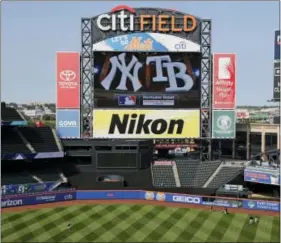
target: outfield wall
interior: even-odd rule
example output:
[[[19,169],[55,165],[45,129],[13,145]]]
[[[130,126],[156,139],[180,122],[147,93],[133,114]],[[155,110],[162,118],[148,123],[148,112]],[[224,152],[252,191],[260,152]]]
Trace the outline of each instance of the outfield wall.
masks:
[[[1,208],[32,205],[56,202],[70,201],[73,200],[140,200],[153,201],[166,202],[201,205],[210,206],[218,206],[230,208],[240,208],[254,210],[264,210],[276,212],[280,212],[280,202],[274,201],[253,200],[217,197],[213,197],[196,195],[190,195],[174,193],[147,191],[128,191],[124,190],[116,191],[111,190],[103,191],[79,191],[69,190],[71,191],[50,192],[31,195],[19,195],[3,196],[1,199]]]

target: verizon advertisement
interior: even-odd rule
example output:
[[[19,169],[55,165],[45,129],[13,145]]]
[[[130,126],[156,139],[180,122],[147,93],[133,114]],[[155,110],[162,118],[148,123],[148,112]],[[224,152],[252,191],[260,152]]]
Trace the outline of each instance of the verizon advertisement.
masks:
[[[213,109],[235,109],[236,105],[236,54],[230,53],[224,53],[222,54],[213,54]]]
[[[57,108],[62,109],[80,109],[80,54],[77,52],[58,52],[57,55]]]
[[[129,52],[94,52],[95,61],[94,72],[94,87],[95,107],[100,108],[120,108],[124,109],[141,108],[200,108],[201,87],[200,74],[201,57],[199,53],[163,53]]]

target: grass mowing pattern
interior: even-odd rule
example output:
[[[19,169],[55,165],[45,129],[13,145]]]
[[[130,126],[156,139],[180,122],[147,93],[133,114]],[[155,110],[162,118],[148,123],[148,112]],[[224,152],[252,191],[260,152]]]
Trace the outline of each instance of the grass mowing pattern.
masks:
[[[248,225],[248,215],[242,214],[234,214],[224,215],[219,212],[211,212],[192,209],[164,207],[145,205],[75,205],[77,206],[42,209],[27,211],[19,213],[6,213],[2,214],[2,242],[279,242],[280,234],[280,217],[261,216],[260,221],[258,225]],[[70,221],[72,228],[68,230],[67,225]]]

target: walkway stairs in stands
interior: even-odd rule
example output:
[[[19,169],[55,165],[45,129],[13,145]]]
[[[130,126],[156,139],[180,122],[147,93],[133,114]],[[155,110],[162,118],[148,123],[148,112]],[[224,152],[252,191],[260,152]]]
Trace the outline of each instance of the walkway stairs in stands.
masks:
[[[58,151],[63,151],[63,149],[60,139],[59,139],[55,130],[56,129],[52,129],[52,132],[55,140],[58,148],[60,150]]]
[[[214,172],[210,177],[205,183],[203,186],[203,188],[209,187],[208,186],[210,183],[219,172],[223,166],[223,164],[220,164],[220,165]]]
[[[176,184],[176,187],[181,187],[181,185],[180,181],[177,167],[176,163],[173,163],[172,167],[173,171]]]
[[[36,153],[35,149],[33,148],[31,144],[27,141],[23,135],[19,130],[20,129],[15,129],[15,130],[18,135],[22,140],[25,144],[28,149],[33,153]]]
[[[42,183],[43,185],[44,181],[41,181],[43,180],[35,175],[31,175],[33,176],[31,177],[39,183]]]

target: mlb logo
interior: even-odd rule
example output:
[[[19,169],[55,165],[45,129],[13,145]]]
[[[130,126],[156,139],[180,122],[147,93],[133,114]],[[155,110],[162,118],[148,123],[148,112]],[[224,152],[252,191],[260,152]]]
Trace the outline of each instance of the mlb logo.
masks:
[[[136,105],[136,96],[119,96],[118,98],[118,102],[120,106],[132,106]]]

